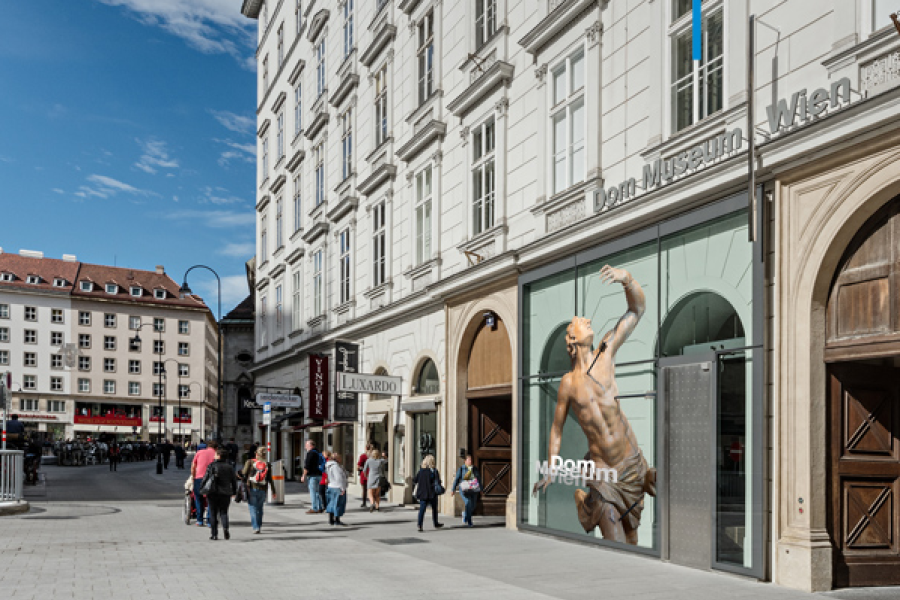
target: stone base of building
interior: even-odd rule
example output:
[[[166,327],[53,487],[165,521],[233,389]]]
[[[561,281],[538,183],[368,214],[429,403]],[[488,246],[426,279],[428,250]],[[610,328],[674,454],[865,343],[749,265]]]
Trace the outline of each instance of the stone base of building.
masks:
[[[777,584],[808,592],[818,592],[832,589],[832,570],[833,548],[827,530],[810,530],[804,535],[783,536],[776,545],[776,556],[773,578]]]

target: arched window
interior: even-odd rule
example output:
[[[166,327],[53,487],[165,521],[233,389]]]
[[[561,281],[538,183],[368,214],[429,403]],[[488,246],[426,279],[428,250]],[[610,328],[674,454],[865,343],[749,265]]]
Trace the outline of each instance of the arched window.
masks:
[[[430,359],[426,359],[420,368],[413,393],[415,395],[435,395],[440,393],[440,380],[435,363]]]
[[[745,332],[740,318],[732,305],[723,297],[713,292],[703,291],[690,294],[678,302],[667,315],[660,333],[662,337],[661,352],[663,356],[676,356],[710,351],[714,345],[715,349],[740,347],[745,345]]]

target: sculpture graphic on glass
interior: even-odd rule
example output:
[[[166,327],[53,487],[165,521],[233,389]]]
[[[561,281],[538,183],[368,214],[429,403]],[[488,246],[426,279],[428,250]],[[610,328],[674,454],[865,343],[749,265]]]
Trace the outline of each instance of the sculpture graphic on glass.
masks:
[[[619,403],[614,361],[616,352],[635,329],[645,310],[645,298],[642,288],[627,271],[606,265],[600,270],[600,280],[607,284],[620,283],[624,288],[628,309],[613,329],[605,334],[597,350],[591,351],[594,335],[589,318],[574,317],[567,328],[566,348],[571,360],[571,370],[562,378],[558,391],[554,418],[549,437],[549,457],[552,464],[563,464],[559,456],[563,427],[570,410],[587,438],[588,452],[578,464],[579,471],[590,464],[590,473],[580,472],[575,478],[587,485],[587,490],[578,488],[574,494],[579,520],[586,533],[599,527],[605,539],[636,545],[645,493],[656,496],[656,470],[649,467],[630,424]],[[533,494],[546,490],[551,483],[552,473],[547,473],[534,487]],[[594,473],[602,473],[613,477],[593,477]]]

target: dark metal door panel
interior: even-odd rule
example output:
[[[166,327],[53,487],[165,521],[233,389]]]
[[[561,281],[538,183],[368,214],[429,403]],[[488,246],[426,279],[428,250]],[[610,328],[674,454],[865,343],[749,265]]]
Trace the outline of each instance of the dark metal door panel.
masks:
[[[661,368],[665,387],[666,443],[664,447],[666,468],[667,514],[667,547],[669,560],[677,564],[705,569],[711,568],[712,553],[712,504],[714,479],[712,411],[713,401],[713,374],[710,361]]]

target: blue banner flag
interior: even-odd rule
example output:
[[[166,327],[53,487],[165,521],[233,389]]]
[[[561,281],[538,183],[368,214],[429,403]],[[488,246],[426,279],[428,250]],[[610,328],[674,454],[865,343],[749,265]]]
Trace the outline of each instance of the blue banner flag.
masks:
[[[702,48],[701,44],[702,38],[702,14],[701,10],[702,0],[693,0],[692,11],[692,53],[694,62],[702,60]]]

